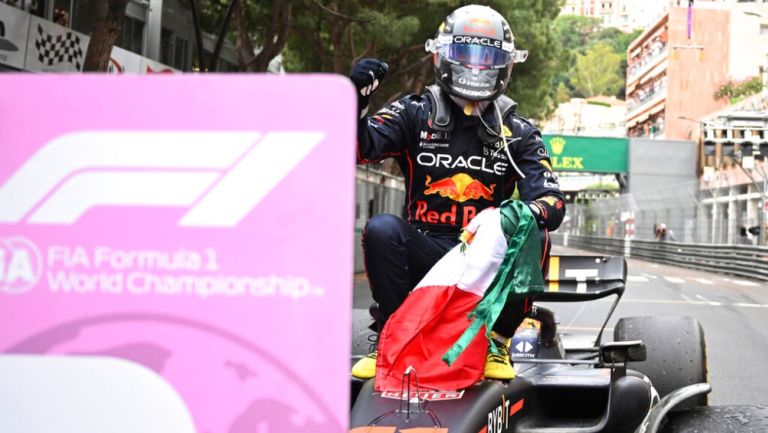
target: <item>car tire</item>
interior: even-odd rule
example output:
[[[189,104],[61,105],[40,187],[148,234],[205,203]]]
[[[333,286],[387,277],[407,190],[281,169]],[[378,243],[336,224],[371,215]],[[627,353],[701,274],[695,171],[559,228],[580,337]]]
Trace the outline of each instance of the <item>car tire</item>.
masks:
[[[644,316],[640,317],[620,318],[614,330],[614,341],[642,340],[647,349],[647,357],[645,361],[628,363],[627,367],[648,376],[661,398],[675,390],[691,384],[708,382],[706,347],[704,332],[699,322],[690,317],[666,316]],[[707,394],[690,397],[676,406],[675,410],[707,405]]]

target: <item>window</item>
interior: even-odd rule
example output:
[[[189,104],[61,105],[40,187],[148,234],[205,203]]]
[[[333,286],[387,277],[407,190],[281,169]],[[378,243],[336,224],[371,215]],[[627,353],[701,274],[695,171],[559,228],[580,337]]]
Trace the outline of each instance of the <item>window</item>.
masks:
[[[46,0],[6,0],[0,3],[4,3],[9,6],[15,7],[28,12],[31,14],[44,18],[47,8],[47,4]]]
[[[125,16],[122,30],[115,43],[118,46],[138,54],[143,54],[144,26],[144,22],[135,18],[129,16]]]
[[[179,37],[171,31],[166,29],[162,29],[161,36],[161,57],[160,61],[165,64],[181,70],[188,70],[187,63],[189,56],[189,42],[185,39]]]
[[[70,27],[71,18],[74,8],[71,0],[54,0],[54,13],[52,19],[55,23],[61,25],[65,27]]]
[[[71,0],[73,6],[72,7],[73,11],[70,18],[72,28],[87,35],[91,34],[95,28],[96,22],[94,11],[95,0]],[[55,4],[62,0],[54,0],[54,4]]]
[[[171,65],[176,69],[185,70],[187,69],[187,63],[189,42],[187,40],[177,37],[176,37],[175,41],[176,43],[174,51],[173,62]]]

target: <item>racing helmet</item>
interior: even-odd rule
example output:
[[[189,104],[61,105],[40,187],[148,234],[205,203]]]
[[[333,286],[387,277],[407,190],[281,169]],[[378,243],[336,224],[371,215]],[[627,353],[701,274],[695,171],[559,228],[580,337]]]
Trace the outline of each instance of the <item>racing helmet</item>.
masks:
[[[433,53],[435,77],[438,85],[451,95],[470,101],[484,101],[493,100],[504,92],[508,84],[513,64],[524,62],[528,55],[528,51],[515,49],[513,33],[503,16],[488,6],[469,5],[458,8],[445,18],[444,22],[439,26],[435,39],[429,39],[425,45],[426,51]]]

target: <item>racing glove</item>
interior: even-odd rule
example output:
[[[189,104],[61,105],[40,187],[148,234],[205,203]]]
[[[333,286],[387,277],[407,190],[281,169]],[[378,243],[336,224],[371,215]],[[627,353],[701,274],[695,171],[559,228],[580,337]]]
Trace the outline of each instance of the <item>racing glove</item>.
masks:
[[[376,59],[363,59],[354,65],[350,77],[357,90],[358,96],[358,110],[361,119],[367,114],[370,97],[378,88],[381,82],[386,75],[389,69],[387,64]]]
[[[555,196],[545,196],[527,203],[533,214],[538,224],[539,228],[545,228],[550,231],[554,231],[558,228],[564,217],[565,213],[565,206],[563,200]]]

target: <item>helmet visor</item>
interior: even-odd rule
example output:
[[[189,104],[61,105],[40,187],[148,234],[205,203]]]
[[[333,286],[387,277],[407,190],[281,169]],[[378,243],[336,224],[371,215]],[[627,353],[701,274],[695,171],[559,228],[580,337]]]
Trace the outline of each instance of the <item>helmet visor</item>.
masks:
[[[505,51],[501,49],[493,47],[476,44],[465,44],[451,43],[443,45],[438,48],[438,54],[450,61],[466,65],[490,67],[501,67],[509,65],[513,59],[513,53]]]

